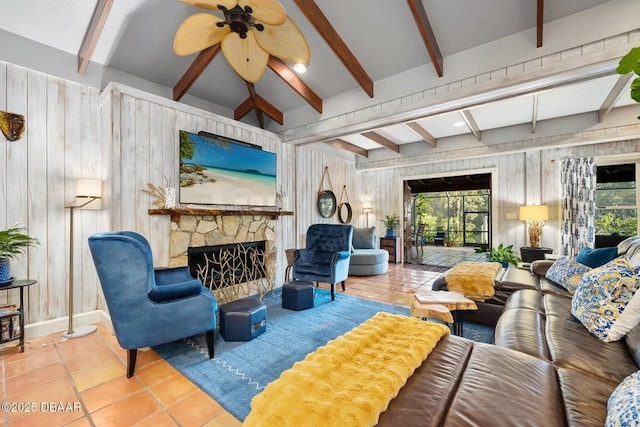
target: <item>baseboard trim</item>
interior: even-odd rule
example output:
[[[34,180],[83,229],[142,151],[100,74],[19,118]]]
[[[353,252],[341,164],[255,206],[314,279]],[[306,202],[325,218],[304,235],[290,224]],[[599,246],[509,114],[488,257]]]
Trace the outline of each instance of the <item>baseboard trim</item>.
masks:
[[[52,334],[68,332],[68,317],[65,316],[60,318],[52,319],[45,321],[33,323],[24,326],[25,340],[37,338]],[[110,317],[104,310],[95,310],[93,311],[74,315],[74,325],[80,326],[101,324],[113,333],[113,329]]]

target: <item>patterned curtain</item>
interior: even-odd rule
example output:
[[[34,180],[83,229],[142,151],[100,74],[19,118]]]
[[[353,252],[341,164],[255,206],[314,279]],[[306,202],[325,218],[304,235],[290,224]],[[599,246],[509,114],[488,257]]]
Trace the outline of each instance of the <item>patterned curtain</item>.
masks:
[[[561,238],[563,255],[575,256],[582,247],[593,247],[595,242],[595,231],[594,227],[596,206],[595,199],[596,177],[596,167],[593,157],[576,159],[563,159],[562,164],[561,178],[562,192],[562,233]]]

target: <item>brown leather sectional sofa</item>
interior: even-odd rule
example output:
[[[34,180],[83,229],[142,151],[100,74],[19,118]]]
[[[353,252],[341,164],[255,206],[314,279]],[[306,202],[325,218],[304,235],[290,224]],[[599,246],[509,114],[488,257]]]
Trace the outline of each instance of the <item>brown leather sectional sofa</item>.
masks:
[[[640,365],[640,325],[619,342],[605,343],[592,336],[570,313],[571,301],[566,292],[552,282],[523,270],[507,269],[497,287],[506,300],[503,309],[496,326],[495,345],[475,343],[464,338],[449,336],[443,339],[434,351],[408,381],[380,418],[379,425],[386,426],[603,426],[607,414],[607,402],[615,387],[628,375],[638,370]]]

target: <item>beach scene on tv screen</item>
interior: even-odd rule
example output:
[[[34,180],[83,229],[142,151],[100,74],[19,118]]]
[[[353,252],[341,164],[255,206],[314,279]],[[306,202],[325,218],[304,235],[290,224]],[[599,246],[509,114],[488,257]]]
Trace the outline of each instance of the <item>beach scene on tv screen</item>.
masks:
[[[212,204],[258,206],[276,206],[276,154],[240,144],[224,138],[205,137],[192,133],[180,131],[180,203],[193,204]]]

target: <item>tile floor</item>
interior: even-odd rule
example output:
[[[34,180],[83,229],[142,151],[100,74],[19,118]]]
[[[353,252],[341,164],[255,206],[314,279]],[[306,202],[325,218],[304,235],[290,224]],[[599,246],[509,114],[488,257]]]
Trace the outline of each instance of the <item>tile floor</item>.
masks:
[[[181,375],[152,350],[138,351],[138,360],[134,377],[127,379],[125,374],[126,352],[119,347],[113,334],[100,325],[97,333],[73,340],[61,341],[61,333],[31,340],[25,344],[25,352],[21,354],[15,344],[7,343],[8,347],[0,350],[2,377],[2,425],[7,426],[186,426],[241,426],[240,422],[196,386]],[[391,265],[387,274],[370,277],[352,277],[347,282],[347,294],[390,303],[407,304],[409,293],[431,289],[431,284],[443,269],[431,269],[419,265]]]
[[[409,258],[411,262],[420,264],[450,268],[460,262],[466,261],[481,262],[486,261],[486,253],[475,253],[474,248],[468,247],[438,247],[426,245],[421,248],[413,248]]]

